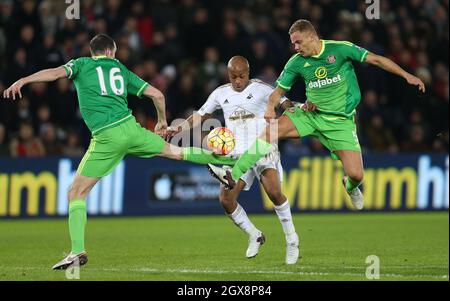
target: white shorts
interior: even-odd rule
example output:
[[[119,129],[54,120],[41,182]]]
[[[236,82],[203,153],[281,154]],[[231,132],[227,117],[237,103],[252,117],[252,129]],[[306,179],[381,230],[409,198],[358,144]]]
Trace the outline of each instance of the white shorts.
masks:
[[[246,183],[244,190],[249,191],[254,181],[255,175],[259,182],[260,178],[264,170],[269,169],[275,169],[278,171],[280,183],[282,182],[283,178],[283,170],[280,159],[280,152],[276,149],[262,158],[252,167],[244,174],[239,178]],[[225,168],[230,167],[224,166]]]

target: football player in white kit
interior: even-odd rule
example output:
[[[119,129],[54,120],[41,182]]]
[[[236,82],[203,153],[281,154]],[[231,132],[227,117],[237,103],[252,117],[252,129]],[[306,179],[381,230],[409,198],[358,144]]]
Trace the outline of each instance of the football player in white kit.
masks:
[[[257,79],[249,79],[250,68],[247,59],[241,56],[235,56],[229,60],[227,71],[230,83],[217,88],[212,92],[203,106],[182,124],[175,128],[170,129],[172,136],[184,130],[198,126],[202,121],[208,119],[214,111],[222,108],[227,127],[235,134],[236,146],[230,156],[238,156],[246,151],[265,129],[266,123],[264,116],[269,96],[273,92],[273,87]],[[249,242],[246,254],[247,259],[254,257],[258,254],[260,246],[265,242],[265,236],[250,220],[242,206],[236,201],[241,191],[250,189],[255,177],[259,180],[273,204],[282,226],[286,239],[286,264],[295,264],[299,256],[299,239],[292,220],[290,205],[288,200],[281,190],[281,184],[283,173],[278,149],[275,144],[274,151],[262,158],[248,171],[243,175],[233,189],[228,189],[221,185],[220,192],[220,201],[226,213],[236,225],[249,235]],[[292,106],[292,102],[284,98],[281,104],[282,109]]]

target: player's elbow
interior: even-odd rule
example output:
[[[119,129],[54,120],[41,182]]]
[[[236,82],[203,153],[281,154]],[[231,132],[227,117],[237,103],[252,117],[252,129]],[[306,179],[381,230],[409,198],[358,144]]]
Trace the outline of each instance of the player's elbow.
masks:
[[[153,101],[158,102],[164,102],[165,100],[165,98],[162,92],[155,88],[148,86],[144,92],[144,96],[145,95],[153,100]]]

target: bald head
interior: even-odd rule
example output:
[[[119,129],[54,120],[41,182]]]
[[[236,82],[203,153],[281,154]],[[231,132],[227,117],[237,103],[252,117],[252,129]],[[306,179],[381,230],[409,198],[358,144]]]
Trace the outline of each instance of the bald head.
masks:
[[[241,56],[234,56],[229,60],[228,65],[228,74],[230,82],[232,85],[233,89],[239,92],[243,91],[247,87],[249,83],[249,73],[250,67],[247,59]]]
[[[245,70],[249,71],[250,67],[248,61],[245,57],[241,56],[235,56],[231,58],[228,63],[228,69],[230,69],[234,71],[245,71]]]

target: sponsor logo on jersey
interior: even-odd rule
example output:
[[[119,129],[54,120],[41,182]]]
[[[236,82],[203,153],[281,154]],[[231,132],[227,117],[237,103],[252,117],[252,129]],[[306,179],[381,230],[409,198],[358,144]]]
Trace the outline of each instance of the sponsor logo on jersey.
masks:
[[[320,79],[316,81],[310,81],[308,85],[309,89],[319,88],[336,83],[341,81],[342,79],[341,75],[337,75],[337,76],[330,78]]]
[[[253,97],[254,96],[250,93],[247,97],[247,99],[252,99]]]
[[[327,62],[330,63],[330,64],[335,62],[336,60],[336,56],[331,54],[331,56],[330,54],[327,58]]]
[[[312,66],[307,62],[306,62],[303,67],[307,67]]]
[[[230,115],[229,120],[231,121],[244,120],[251,119],[255,118],[255,114],[246,110],[246,109],[240,107],[237,109]]]
[[[324,67],[318,67],[315,71],[315,75],[318,79],[322,79],[327,77],[328,73],[327,75],[327,69]]]
[[[230,103],[229,102],[227,98],[223,103],[226,104]]]

